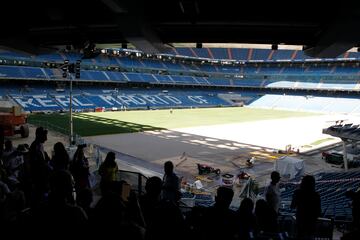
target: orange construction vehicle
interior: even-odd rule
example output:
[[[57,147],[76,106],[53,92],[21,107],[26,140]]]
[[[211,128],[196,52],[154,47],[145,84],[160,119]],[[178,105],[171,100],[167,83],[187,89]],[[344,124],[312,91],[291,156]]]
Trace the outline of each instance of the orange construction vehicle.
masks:
[[[23,113],[20,106],[14,106],[11,102],[7,101],[0,101],[0,126],[1,124],[3,131],[4,129],[4,136],[12,136],[18,134],[22,135],[20,136],[24,138],[25,138],[29,136],[29,128],[27,124],[27,114]]]

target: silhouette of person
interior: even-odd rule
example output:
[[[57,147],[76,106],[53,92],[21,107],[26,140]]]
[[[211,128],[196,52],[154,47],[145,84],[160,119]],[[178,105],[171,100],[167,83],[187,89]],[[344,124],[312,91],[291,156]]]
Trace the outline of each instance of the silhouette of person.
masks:
[[[165,200],[169,200],[175,202],[173,203],[177,203],[180,198],[180,193],[179,188],[180,190],[180,185],[178,176],[174,173],[174,166],[172,162],[171,161],[167,161],[164,165],[164,171],[165,173],[163,178],[163,182],[162,197]]]
[[[99,170],[99,174],[101,177],[101,189],[107,188],[106,187],[106,185],[113,181],[117,181],[118,166],[115,160],[116,158],[116,156],[114,152],[108,152],[104,162],[100,165]]]
[[[32,193],[33,195],[32,204],[36,204],[45,200],[45,196],[49,189],[49,178],[51,169],[48,164],[49,160],[48,154],[45,152],[43,144],[47,141],[47,131],[42,127],[38,127],[36,130],[36,136],[30,147],[30,173],[33,186],[32,187]]]
[[[260,199],[256,201],[255,212],[257,224],[257,231],[260,232],[260,231],[267,232],[277,232],[278,230],[277,215],[273,208],[269,206],[269,204],[264,199]]]
[[[203,239],[234,239],[238,230],[237,227],[236,215],[233,210],[229,209],[234,193],[232,189],[227,187],[222,186],[217,189],[217,194],[215,198],[215,202],[214,206],[206,210],[201,228],[202,235],[206,237]]]
[[[55,231],[61,229],[62,233],[74,233],[74,231],[82,231],[86,225],[87,221],[87,216],[85,212],[79,207],[71,204],[71,200],[73,191],[73,181],[70,173],[64,170],[60,170],[52,173],[50,180],[50,190],[48,202],[45,203],[34,209],[33,216],[34,221],[28,224],[37,224],[35,225],[38,229],[40,226],[46,229]]]
[[[249,198],[244,198],[242,201],[238,210],[236,213],[238,219],[239,239],[249,239],[251,238],[250,233],[254,233],[256,229],[256,220],[255,216],[253,212],[254,208],[254,204],[252,200]]]
[[[11,140],[6,140],[4,144],[5,147],[3,153],[2,158],[3,156],[3,162],[10,154],[11,156],[11,153],[15,151],[15,148],[14,148]],[[5,162],[4,165],[6,165]]]
[[[321,214],[321,200],[319,194],[315,190],[315,178],[309,175],[303,176],[300,186],[300,188],[295,191],[292,199],[291,208],[296,208],[296,215],[297,235],[299,239],[307,239],[312,238],[315,232],[317,219]]]
[[[109,181],[115,181],[116,179],[116,175],[118,170],[118,166],[115,160],[116,159],[115,154],[114,152],[108,152],[108,153],[104,161],[100,166],[99,171],[99,173],[102,178],[102,180]]]
[[[51,160],[50,163],[54,170],[69,170],[69,167],[70,159],[68,154],[63,143],[59,142],[57,142],[54,146],[54,155]]]
[[[161,179],[155,176],[148,179],[145,186],[146,194],[140,197],[139,201],[142,212],[145,222],[146,226],[150,224],[152,219],[156,216],[156,208],[159,206],[160,202],[160,197],[163,183]]]
[[[79,145],[73,157],[73,159],[70,165],[70,169],[71,173],[74,178],[75,182],[75,187],[76,191],[78,191],[83,188],[90,188],[89,176],[90,176],[89,168],[89,164],[88,160],[85,156],[84,149],[87,146],[81,145]]]
[[[266,189],[265,196],[266,200],[270,207],[272,207],[276,213],[278,213],[281,200],[281,195],[279,187],[279,184],[278,184],[281,178],[279,172],[275,171],[274,170],[271,174],[271,180],[272,180],[268,187]]]
[[[132,222],[128,213],[128,204],[124,200],[122,196],[123,188],[126,183],[125,181],[114,181],[110,182],[106,190],[103,194],[101,198],[97,203],[94,209],[94,223],[101,233],[103,237],[112,237],[114,233],[112,230],[117,229],[126,240],[127,238],[131,239],[142,239],[143,234],[141,228],[136,224]]]

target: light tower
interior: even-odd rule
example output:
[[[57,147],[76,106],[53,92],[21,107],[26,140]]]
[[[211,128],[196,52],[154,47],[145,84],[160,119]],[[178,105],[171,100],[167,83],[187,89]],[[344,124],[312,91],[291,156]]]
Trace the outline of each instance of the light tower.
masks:
[[[81,62],[81,60],[77,60],[76,63],[77,64],[71,64],[70,65],[69,60],[64,60],[64,65],[61,67],[63,71],[63,78],[69,78],[70,83],[69,102],[69,125],[70,131],[69,138],[70,146],[72,146],[74,142],[73,126],[72,103],[72,84],[73,76],[69,73],[75,73],[75,76],[77,79],[80,78]]]

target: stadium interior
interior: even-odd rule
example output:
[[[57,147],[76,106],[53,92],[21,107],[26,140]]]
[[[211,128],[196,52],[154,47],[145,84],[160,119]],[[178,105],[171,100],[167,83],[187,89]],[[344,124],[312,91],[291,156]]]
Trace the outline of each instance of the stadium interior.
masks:
[[[35,173],[43,176],[41,171],[34,171],[33,161],[44,156],[34,156],[34,151],[44,151],[44,146],[22,150],[20,163],[13,168],[10,162],[19,158],[13,154],[5,155],[4,143],[10,140],[19,146],[14,152],[31,143],[33,137],[38,136],[40,125],[48,130],[48,145],[44,145],[50,157],[48,165],[54,177],[65,177],[54,170],[51,160],[56,156],[54,143],[60,141],[66,146],[70,167],[74,152],[84,148],[88,159],[88,183],[93,198],[87,208],[76,201],[67,203],[82,208],[87,215],[86,231],[94,224],[99,226],[113,219],[131,239],[169,239],[169,234],[182,231],[175,239],[221,236],[230,239],[314,239],[356,239],[360,230],[359,212],[360,154],[357,144],[360,123],[352,122],[359,119],[360,111],[360,36],[357,30],[358,24],[359,8],[339,5],[326,9],[301,3],[296,9],[287,5],[280,8],[271,3],[264,3],[262,7],[248,3],[239,8],[234,1],[169,1],[165,2],[104,0],[86,4],[65,0],[60,4],[56,1],[42,4],[29,1],[18,12],[18,22],[10,21],[14,2],[4,2],[4,20],[0,24],[2,31],[0,38],[0,82],[1,179],[0,223],[22,226],[33,219],[42,222],[60,216],[56,223],[70,218],[55,211],[45,214],[36,194],[43,185],[35,185],[37,177],[27,178]],[[315,131],[337,137],[319,140],[311,146],[303,142],[297,146],[276,147],[259,142],[233,138],[237,130],[221,130],[222,125],[241,124],[235,120],[211,120],[211,115],[200,115],[193,125],[181,124],[170,127],[142,122],[146,111],[161,115],[191,114],[192,109],[209,109],[215,115],[228,115],[223,109],[251,109],[261,116],[248,121],[277,121],[282,110],[286,116],[276,124],[282,125],[289,118],[290,125],[309,117],[326,122],[328,128],[314,127]],[[295,167],[296,176],[290,177],[290,170],[282,175],[278,187],[281,201],[275,215],[277,226],[269,229],[269,222],[263,226],[255,212],[255,227],[244,230],[241,225],[249,215],[242,215],[239,206],[245,198],[254,201],[266,198],[272,170],[283,171],[277,167],[277,159],[288,157],[300,159],[287,167]],[[296,218],[298,214],[292,203],[305,174],[315,178],[315,188],[320,197],[321,209],[311,236],[302,236]],[[171,208],[161,200],[154,208],[145,202],[148,182],[154,176],[163,177],[163,163],[171,160],[180,179],[178,186],[182,194]],[[8,114],[7,104],[27,115],[27,123],[30,127],[30,140],[7,135],[2,116]],[[114,152],[117,165],[113,181],[121,186],[104,184],[101,167],[108,152]],[[234,196],[228,205],[238,214],[236,220],[230,213],[213,213],[203,209],[211,209],[219,205],[222,187],[233,190]],[[198,155],[170,144],[177,137],[181,143],[201,145]],[[70,168],[75,185],[71,194],[81,197],[78,180]],[[129,130],[95,129],[94,123],[124,128]],[[137,112],[135,121],[126,120],[118,112]],[[11,205],[19,191],[23,191],[23,204],[18,206]],[[121,191],[121,199],[110,199],[105,190]],[[214,236],[203,235],[206,227],[219,227]],[[201,133],[217,129],[229,138]],[[156,213],[170,221],[148,222]],[[152,140],[141,146],[135,135]],[[206,216],[224,222],[217,225],[209,220],[205,221]],[[262,117],[262,111],[268,111],[275,119]],[[152,142],[156,138],[167,141],[170,145]],[[22,124],[20,131],[22,136],[29,135],[29,128],[26,133]],[[267,138],[251,128],[258,139]],[[274,143],[280,135],[267,136]],[[174,209],[179,210],[181,220],[174,220],[177,216]],[[27,177],[26,158],[31,166]],[[121,209],[115,208],[115,200],[120,202]],[[73,126],[72,118],[82,124]],[[132,205],[135,198],[140,211]],[[174,214],[165,214],[169,209],[174,210]],[[85,19],[83,13],[95,17]],[[48,178],[50,188],[56,186]],[[72,224],[84,223],[77,219]],[[276,128],[268,122],[267,128]]]

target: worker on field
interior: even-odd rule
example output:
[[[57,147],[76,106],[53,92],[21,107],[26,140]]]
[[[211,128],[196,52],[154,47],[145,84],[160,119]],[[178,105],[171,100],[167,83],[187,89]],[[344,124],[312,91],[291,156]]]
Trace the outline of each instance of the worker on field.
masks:
[[[249,158],[246,163],[247,166],[252,167],[255,162],[255,157],[254,156],[250,158]]]

